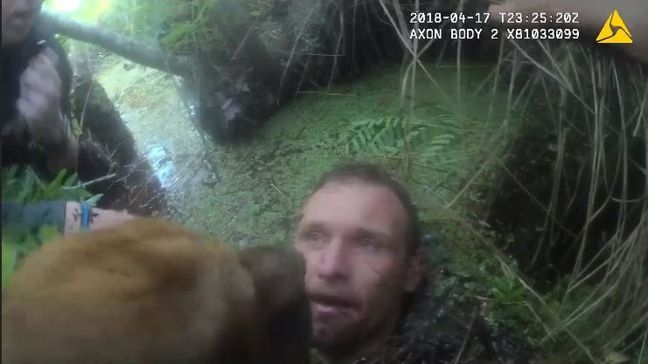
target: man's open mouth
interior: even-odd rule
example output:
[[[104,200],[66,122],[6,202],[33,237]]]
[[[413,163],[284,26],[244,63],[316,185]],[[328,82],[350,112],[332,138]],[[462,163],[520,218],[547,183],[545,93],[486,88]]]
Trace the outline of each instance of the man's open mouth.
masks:
[[[327,295],[316,294],[310,296],[311,305],[316,316],[352,316],[358,305],[354,300],[348,299],[342,297]]]
[[[316,294],[311,294],[310,297],[311,302],[323,305],[329,306],[348,307],[352,307],[356,306],[355,301],[350,299],[346,299],[342,297],[330,295]]]

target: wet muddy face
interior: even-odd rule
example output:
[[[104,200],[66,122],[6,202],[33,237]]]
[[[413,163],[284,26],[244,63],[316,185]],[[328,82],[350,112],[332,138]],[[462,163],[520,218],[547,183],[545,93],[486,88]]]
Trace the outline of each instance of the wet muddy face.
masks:
[[[303,253],[306,260],[306,287],[309,294],[313,324],[313,339],[316,346],[325,350],[334,350],[360,338],[383,334],[391,329],[398,315],[405,284],[405,265],[406,245],[403,241],[407,224],[406,213],[402,205],[394,194],[386,188],[359,183],[332,184],[326,185],[312,196],[305,206],[295,242],[297,250]]]

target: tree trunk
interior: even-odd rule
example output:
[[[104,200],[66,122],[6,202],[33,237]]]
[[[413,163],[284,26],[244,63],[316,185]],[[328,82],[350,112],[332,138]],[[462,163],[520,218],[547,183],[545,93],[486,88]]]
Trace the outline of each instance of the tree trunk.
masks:
[[[190,59],[177,57],[168,54],[157,48],[149,46],[119,34],[97,27],[72,20],[43,10],[40,17],[42,24],[53,32],[60,34],[79,41],[90,43],[102,47],[134,62],[166,72],[178,75],[184,77],[193,77]]]

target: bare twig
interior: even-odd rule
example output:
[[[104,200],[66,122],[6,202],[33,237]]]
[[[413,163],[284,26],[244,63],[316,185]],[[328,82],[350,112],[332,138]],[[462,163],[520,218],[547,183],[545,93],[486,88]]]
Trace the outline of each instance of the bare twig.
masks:
[[[60,187],[65,190],[70,190],[80,188],[84,188],[94,184],[108,180],[113,178],[116,177],[116,173],[112,173],[83,183],[78,184],[74,186],[68,186]]]

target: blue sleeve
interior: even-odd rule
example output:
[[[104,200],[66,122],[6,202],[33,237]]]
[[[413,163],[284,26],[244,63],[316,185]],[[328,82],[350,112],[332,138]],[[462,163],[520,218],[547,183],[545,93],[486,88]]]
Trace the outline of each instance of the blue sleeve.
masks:
[[[14,228],[24,230],[36,229],[44,225],[54,225],[62,232],[64,231],[65,221],[65,201],[46,201],[26,204],[15,202],[2,202],[2,227]]]

